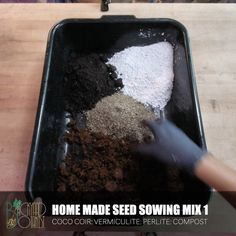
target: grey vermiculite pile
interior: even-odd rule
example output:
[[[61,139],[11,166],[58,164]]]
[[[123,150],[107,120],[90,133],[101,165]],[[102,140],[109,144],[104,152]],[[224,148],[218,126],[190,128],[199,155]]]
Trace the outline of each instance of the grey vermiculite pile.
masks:
[[[97,103],[95,108],[87,112],[87,127],[94,132],[102,133],[105,135],[110,135],[114,138],[119,138],[128,137],[134,140],[142,141],[146,138],[151,137],[151,132],[145,127],[141,124],[142,120],[146,119],[150,119],[152,120],[158,118],[150,108],[146,107],[141,103],[130,97],[121,93],[117,93],[115,94],[104,98]]]

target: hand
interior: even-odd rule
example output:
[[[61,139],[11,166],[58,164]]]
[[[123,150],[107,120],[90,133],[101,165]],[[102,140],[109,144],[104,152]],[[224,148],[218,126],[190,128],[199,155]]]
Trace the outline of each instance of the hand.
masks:
[[[142,155],[149,156],[157,159],[169,165],[178,167],[192,174],[194,173],[196,164],[207,152],[207,150],[203,150],[198,146],[182,131],[169,121],[165,120],[160,120],[156,121],[143,121],[150,129],[154,135],[155,141],[148,144],[142,144],[137,147],[137,152]]]

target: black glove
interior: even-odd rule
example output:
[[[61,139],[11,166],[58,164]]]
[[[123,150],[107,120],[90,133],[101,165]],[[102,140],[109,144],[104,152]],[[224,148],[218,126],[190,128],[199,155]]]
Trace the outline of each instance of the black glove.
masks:
[[[198,146],[182,131],[169,121],[165,120],[160,120],[156,121],[143,121],[150,129],[154,135],[155,141],[148,144],[142,144],[137,147],[137,152],[142,155],[153,157],[169,165],[178,167],[192,174],[194,173],[195,166],[198,161],[207,153],[207,150],[203,150]]]

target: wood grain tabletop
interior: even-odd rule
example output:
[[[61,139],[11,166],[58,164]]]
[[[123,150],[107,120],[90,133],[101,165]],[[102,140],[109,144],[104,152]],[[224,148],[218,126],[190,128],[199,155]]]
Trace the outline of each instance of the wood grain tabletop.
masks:
[[[47,37],[50,28],[59,21],[66,18],[97,18],[103,15],[98,4],[0,4],[0,11],[0,141],[0,190],[23,190],[32,136],[42,74]],[[104,14],[117,15],[134,15],[141,18],[157,18],[162,17],[176,19],[185,25],[189,33],[198,88],[200,102],[208,149],[225,163],[236,169],[236,5],[230,4],[111,4],[109,12]]]

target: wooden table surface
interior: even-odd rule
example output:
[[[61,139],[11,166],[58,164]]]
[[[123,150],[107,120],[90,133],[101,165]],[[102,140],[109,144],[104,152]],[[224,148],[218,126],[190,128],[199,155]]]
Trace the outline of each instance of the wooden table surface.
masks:
[[[100,6],[95,4],[0,4],[0,11],[0,141],[0,190],[23,190],[36,111],[41,80],[47,36],[52,25],[65,18],[97,18],[105,13],[100,12]],[[208,148],[222,161],[236,169],[236,5],[226,4],[111,4],[108,14],[121,15],[135,15],[139,17],[162,17],[173,18],[181,22],[187,27],[190,37],[202,114]]]

